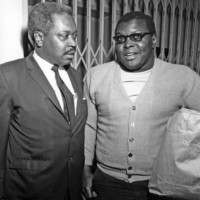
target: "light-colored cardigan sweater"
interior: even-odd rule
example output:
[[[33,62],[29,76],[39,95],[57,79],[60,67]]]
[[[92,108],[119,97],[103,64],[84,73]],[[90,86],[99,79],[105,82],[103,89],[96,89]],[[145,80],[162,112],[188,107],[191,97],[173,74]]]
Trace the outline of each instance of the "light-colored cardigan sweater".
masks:
[[[200,79],[199,75],[186,66],[171,64],[155,58],[155,62],[150,76],[140,95],[134,103],[130,100],[126,93],[121,80],[120,71],[120,66],[114,61],[91,68],[88,72],[85,81],[85,93],[88,104],[88,117],[85,129],[85,165],[91,165],[96,154],[97,163],[98,167],[105,173],[122,180],[129,182],[140,180],[146,180],[150,178],[152,168],[160,147],[169,117],[176,111],[182,107],[186,107],[195,110],[200,111]]]

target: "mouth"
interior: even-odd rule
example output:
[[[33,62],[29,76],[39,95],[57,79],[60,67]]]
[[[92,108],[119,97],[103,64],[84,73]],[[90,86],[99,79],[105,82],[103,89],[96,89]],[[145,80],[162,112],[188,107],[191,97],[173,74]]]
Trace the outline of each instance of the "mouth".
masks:
[[[64,55],[71,55],[72,56],[73,54],[73,57],[76,51],[75,49],[70,49],[64,53],[66,54]]]
[[[74,55],[75,53],[74,49],[73,51],[68,51],[67,54],[70,55]]]
[[[126,59],[131,60],[136,59],[136,58],[138,54],[139,53],[133,52],[128,52],[130,53],[125,53],[124,56]]]
[[[66,51],[64,54],[64,56],[68,58],[69,59],[73,59],[75,52],[75,50],[68,50],[70,51]]]

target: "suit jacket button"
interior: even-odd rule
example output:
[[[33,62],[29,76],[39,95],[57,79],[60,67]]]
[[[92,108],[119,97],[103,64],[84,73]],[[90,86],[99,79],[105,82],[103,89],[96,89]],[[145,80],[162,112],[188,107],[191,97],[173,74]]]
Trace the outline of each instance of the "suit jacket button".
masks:
[[[71,156],[70,155],[69,160],[72,160],[73,158],[73,156]]]

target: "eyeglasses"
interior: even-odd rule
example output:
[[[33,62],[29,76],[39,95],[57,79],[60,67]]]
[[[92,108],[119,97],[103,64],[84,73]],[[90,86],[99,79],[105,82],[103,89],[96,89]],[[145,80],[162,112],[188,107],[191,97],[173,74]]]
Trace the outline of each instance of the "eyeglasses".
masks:
[[[118,35],[113,37],[113,39],[117,42],[115,43],[121,44],[126,42],[127,38],[129,38],[134,42],[140,42],[143,38],[144,36],[150,34],[154,34],[151,32],[145,32],[143,33],[135,33],[128,35]]]

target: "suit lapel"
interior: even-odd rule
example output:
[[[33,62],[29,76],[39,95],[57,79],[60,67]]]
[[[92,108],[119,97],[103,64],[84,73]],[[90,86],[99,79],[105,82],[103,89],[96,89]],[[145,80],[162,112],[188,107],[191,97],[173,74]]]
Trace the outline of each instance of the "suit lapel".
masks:
[[[43,73],[39,66],[31,54],[31,55],[26,58],[26,60],[27,68],[29,69],[29,73],[32,78],[36,81],[43,91],[49,98],[50,100],[54,105],[63,115],[64,116],[62,109],[63,108],[61,108],[54,91],[50,84]]]

